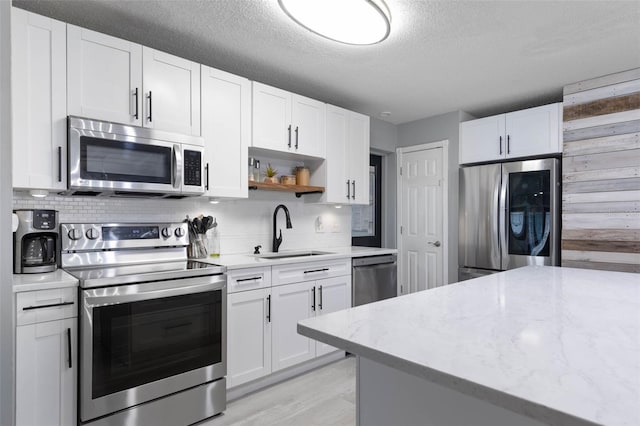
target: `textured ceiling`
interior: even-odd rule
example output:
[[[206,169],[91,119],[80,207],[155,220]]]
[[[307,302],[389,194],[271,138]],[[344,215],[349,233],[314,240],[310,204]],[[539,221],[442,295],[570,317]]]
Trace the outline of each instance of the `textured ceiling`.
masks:
[[[259,81],[379,118],[382,111],[393,113],[384,120],[398,124],[460,109],[478,117],[561,100],[563,85],[640,66],[640,1],[452,1],[386,0],[392,15],[392,33],[383,43],[371,46],[342,45],[317,36],[296,25],[281,11],[276,0],[190,0],[168,1],[58,0],[13,0],[16,6],[71,23],[130,40]]]

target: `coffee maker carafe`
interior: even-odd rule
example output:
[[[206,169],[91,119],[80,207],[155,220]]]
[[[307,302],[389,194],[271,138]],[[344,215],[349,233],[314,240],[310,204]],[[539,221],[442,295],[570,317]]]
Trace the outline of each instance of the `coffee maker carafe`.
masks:
[[[52,272],[57,269],[59,246],[59,234],[57,228],[57,212],[53,210],[17,210],[13,212],[18,216],[19,222],[18,228],[14,234],[14,273],[20,274]]]

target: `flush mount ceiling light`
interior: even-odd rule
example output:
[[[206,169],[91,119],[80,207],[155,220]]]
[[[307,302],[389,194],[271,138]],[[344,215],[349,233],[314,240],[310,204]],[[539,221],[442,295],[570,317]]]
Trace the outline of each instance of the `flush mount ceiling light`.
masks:
[[[387,38],[390,32],[390,13],[383,0],[279,0],[280,7],[297,23],[315,33],[329,39],[347,44],[362,45],[368,45],[378,43]]]

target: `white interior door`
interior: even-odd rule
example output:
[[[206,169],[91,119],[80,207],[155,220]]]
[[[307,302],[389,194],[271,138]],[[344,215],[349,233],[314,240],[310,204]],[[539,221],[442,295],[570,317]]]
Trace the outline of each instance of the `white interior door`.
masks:
[[[398,149],[399,173],[398,179],[399,237],[399,266],[401,293],[405,294],[437,287],[446,283],[446,236],[444,231],[443,218],[446,213],[446,202],[443,198],[443,189],[446,185],[446,174],[443,170],[446,163],[443,159],[443,152],[447,143],[436,146],[423,145],[418,147]]]

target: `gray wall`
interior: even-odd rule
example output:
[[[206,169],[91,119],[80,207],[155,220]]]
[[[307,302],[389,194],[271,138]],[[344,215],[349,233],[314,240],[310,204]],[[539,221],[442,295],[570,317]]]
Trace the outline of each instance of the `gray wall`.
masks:
[[[449,113],[397,125],[398,147],[406,147],[445,140],[449,140],[448,189],[448,208],[449,212],[448,237],[448,282],[457,282],[458,256],[458,165],[459,139],[459,122],[473,118],[468,114],[461,111],[454,111]],[[396,190],[394,187],[394,198]]]
[[[370,123],[370,147],[372,153],[383,157],[383,171],[382,182],[383,188],[382,213],[384,220],[382,224],[382,246],[389,248],[397,248],[396,235],[396,156],[395,152],[397,145],[397,126],[393,124],[375,118],[371,118]]]
[[[13,329],[12,276],[12,242],[11,219],[12,194],[11,133],[10,54],[10,17],[11,1],[0,1],[0,301],[0,425],[13,425],[14,400],[13,393],[13,357],[14,352]]]

